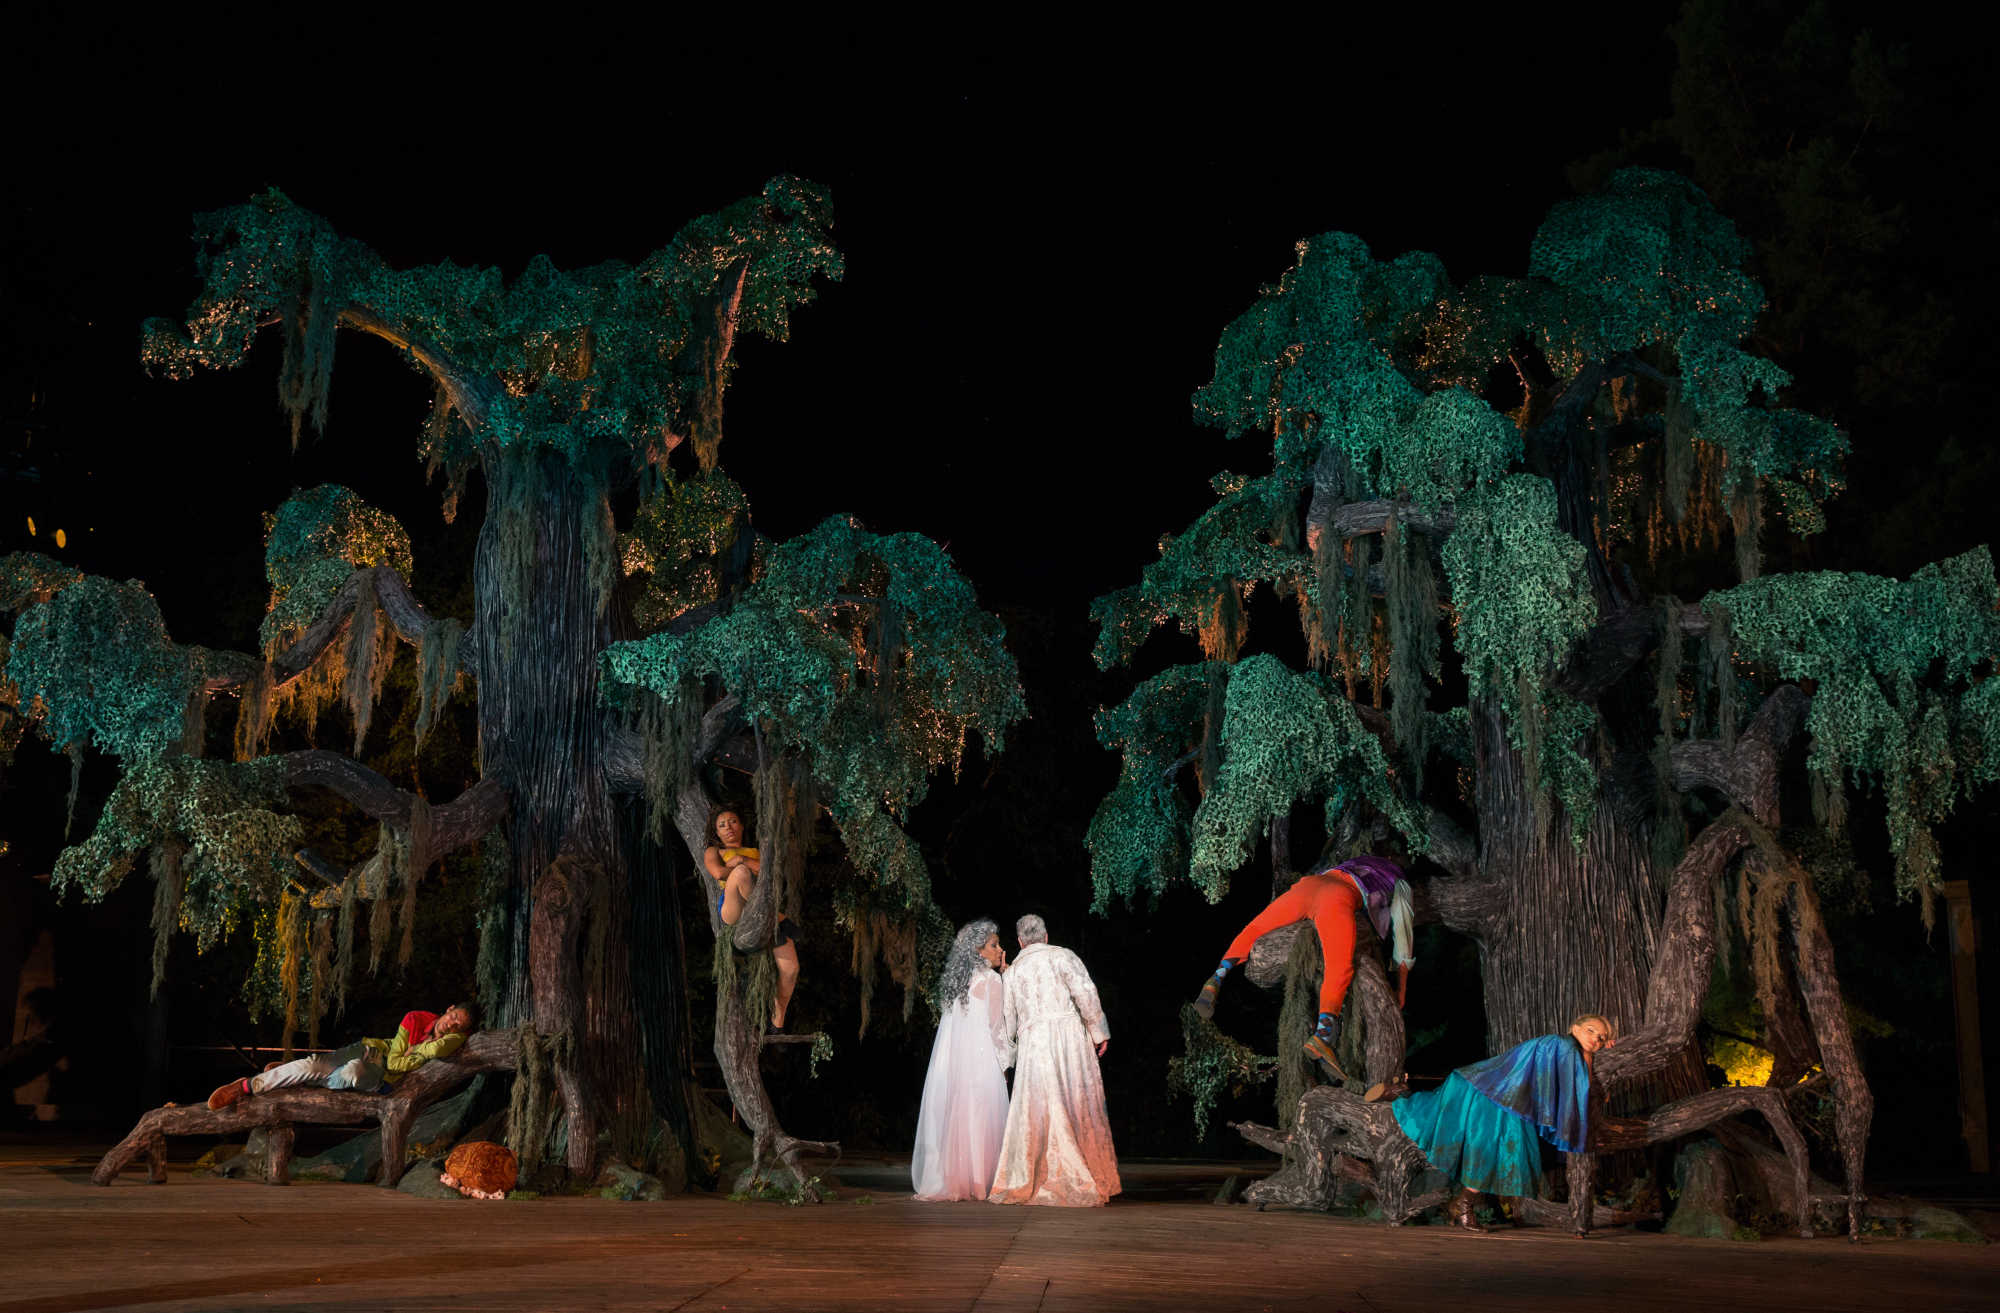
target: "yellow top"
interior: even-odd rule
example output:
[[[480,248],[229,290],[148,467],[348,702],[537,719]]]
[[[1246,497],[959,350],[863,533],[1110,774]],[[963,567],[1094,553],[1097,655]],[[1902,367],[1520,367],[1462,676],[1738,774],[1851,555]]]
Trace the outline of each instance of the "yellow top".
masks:
[[[724,875],[715,877],[719,883],[726,883],[728,867],[738,858],[745,858],[751,860],[759,860],[759,850],[755,847],[718,847],[718,853],[725,868]]]

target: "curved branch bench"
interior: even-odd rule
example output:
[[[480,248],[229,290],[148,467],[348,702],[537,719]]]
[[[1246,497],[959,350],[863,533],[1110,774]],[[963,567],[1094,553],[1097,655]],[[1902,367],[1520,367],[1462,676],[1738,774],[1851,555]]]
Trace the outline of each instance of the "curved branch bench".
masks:
[[[145,1113],[125,1139],[108,1152],[92,1172],[92,1183],[106,1187],[142,1153],[147,1159],[149,1184],[165,1183],[165,1136],[172,1134],[220,1134],[262,1128],[271,1131],[266,1180],[270,1185],[288,1184],[296,1123],[343,1125],[375,1121],[382,1133],[383,1165],[378,1184],[393,1189],[403,1173],[405,1149],[411,1125],[421,1110],[482,1072],[516,1070],[519,1040],[513,1030],[476,1033],[453,1055],[426,1063],[383,1095],[305,1086],[245,1097],[226,1109],[210,1110],[202,1103],[165,1106]]]
[[[1244,1200],[1254,1205],[1325,1210],[1332,1205],[1337,1177],[1357,1175],[1343,1167],[1342,1158],[1365,1160],[1372,1165],[1372,1185],[1385,1219],[1393,1226],[1449,1198],[1455,1189],[1410,1196],[1410,1182],[1430,1166],[1416,1145],[1403,1133],[1387,1102],[1368,1103],[1348,1089],[1321,1085],[1302,1096],[1295,1130],[1289,1137],[1253,1123],[1231,1123],[1247,1139],[1286,1157],[1280,1171],[1247,1189]],[[1588,1234],[1593,1220],[1593,1190],[1596,1154],[1643,1147],[1675,1139],[1747,1111],[1760,1112],[1770,1124],[1788,1159],[1799,1234],[1809,1239],[1813,1233],[1806,1145],[1786,1109],[1782,1091],[1768,1087],[1727,1087],[1672,1101],[1642,1118],[1593,1117],[1590,1153],[1564,1153],[1570,1198],[1567,1206],[1544,1200],[1523,1200],[1523,1215],[1538,1225],[1568,1224],[1577,1235]]]

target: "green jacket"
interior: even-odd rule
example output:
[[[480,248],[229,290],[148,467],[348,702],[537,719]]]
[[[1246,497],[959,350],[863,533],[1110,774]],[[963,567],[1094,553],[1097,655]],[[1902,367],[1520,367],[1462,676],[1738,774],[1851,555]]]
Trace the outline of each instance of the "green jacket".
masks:
[[[392,1085],[431,1060],[447,1056],[462,1047],[468,1037],[462,1033],[435,1034],[436,1013],[413,1010],[405,1015],[393,1039],[364,1039],[363,1044],[380,1055],[385,1081]]]

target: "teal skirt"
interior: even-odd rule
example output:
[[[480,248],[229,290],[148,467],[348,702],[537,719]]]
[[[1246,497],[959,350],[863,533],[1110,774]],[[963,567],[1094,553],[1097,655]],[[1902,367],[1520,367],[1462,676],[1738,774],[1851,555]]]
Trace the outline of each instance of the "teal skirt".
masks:
[[[1465,1187],[1496,1195],[1531,1196],[1538,1194],[1541,1177],[1539,1135],[1529,1120],[1495,1102],[1454,1072],[1441,1088],[1412,1094],[1395,1102],[1391,1108],[1400,1126],[1436,1169]]]

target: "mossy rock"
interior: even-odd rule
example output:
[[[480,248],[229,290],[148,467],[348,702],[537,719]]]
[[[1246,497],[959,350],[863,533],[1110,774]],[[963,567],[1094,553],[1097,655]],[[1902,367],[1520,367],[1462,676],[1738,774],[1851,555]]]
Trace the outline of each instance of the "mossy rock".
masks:
[[[660,1180],[623,1164],[613,1163],[605,1168],[598,1178],[599,1196],[606,1199],[621,1201],[664,1200],[669,1192]]]

